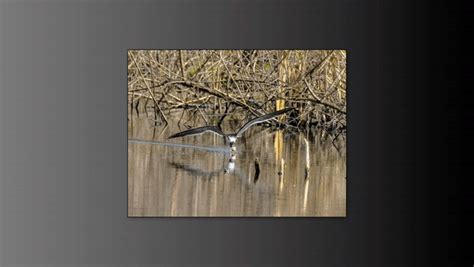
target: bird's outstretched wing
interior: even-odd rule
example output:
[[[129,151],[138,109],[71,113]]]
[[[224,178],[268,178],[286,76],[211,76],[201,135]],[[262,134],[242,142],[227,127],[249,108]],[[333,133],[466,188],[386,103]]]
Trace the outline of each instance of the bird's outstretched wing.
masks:
[[[241,136],[243,132],[250,128],[252,126],[256,124],[262,123],[274,118],[278,116],[288,112],[294,109],[295,108],[284,108],[286,109],[279,110],[272,113],[267,114],[249,121],[240,128],[236,134],[237,136]]]
[[[202,134],[206,132],[210,132],[221,136],[225,136],[225,135],[218,127],[214,126],[203,126],[205,127],[194,128],[179,132],[168,137],[168,139],[176,138],[181,137],[194,135],[198,135]]]

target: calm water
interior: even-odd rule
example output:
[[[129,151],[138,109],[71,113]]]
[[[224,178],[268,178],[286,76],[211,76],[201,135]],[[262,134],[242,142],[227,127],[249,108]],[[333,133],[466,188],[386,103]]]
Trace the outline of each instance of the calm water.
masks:
[[[212,134],[167,140],[167,136],[188,128],[176,126],[178,118],[172,118],[169,127],[154,127],[153,123],[143,115],[139,117],[134,115],[128,122],[128,216],[346,216],[346,157],[345,138],[336,141],[337,149],[333,144],[332,140],[321,133],[312,134],[309,139],[309,158],[308,158],[303,134],[296,134],[285,131],[273,131],[265,127],[255,126],[246,132],[244,136],[238,139],[236,157],[232,160],[222,138]],[[231,132],[240,126],[229,123],[223,127],[225,131]],[[309,172],[305,179],[305,166],[308,159],[310,167]],[[258,157],[260,172],[256,175],[256,159]]]

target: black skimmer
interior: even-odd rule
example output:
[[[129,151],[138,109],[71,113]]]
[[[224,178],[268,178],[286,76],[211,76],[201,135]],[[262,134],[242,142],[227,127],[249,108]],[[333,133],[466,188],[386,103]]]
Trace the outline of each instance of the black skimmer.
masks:
[[[232,150],[235,150],[234,144],[241,135],[252,126],[261,123],[268,121],[278,116],[288,112],[295,108],[284,108],[286,109],[279,110],[256,118],[251,120],[246,123],[235,133],[229,134],[225,134],[219,127],[215,126],[207,126],[189,129],[172,135],[167,138],[170,139],[187,136],[198,135],[205,134],[203,133],[209,132],[224,137],[224,139],[230,146]]]

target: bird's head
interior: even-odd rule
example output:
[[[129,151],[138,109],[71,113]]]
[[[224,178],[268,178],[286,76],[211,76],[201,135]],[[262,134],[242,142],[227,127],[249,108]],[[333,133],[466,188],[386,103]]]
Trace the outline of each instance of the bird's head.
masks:
[[[233,148],[236,141],[237,137],[236,135],[230,135],[226,138],[228,138],[229,144],[232,148]]]

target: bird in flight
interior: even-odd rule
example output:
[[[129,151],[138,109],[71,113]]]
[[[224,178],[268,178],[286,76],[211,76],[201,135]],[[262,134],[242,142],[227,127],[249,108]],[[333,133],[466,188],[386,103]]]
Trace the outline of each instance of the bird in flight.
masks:
[[[229,144],[232,149],[235,149],[234,144],[239,136],[240,137],[246,130],[248,130],[251,126],[268,121],[278,116],[288,112],[295,108],[284,108],[286,109],[279,110],[256,118],[251,120],[246,123],[235,133],[229,134],[225,134],[219,127],[215,126],[207,126],[189,129],[172,135],[167,138],[170,139],[187,136],[198,135],[205,134],[203,133],[209,132],[224,137],[224,140]]]

